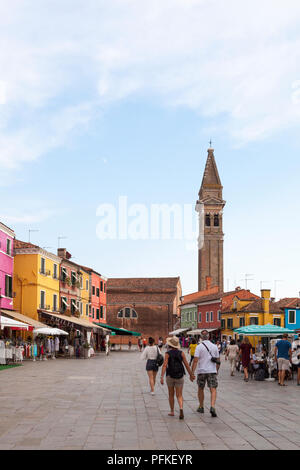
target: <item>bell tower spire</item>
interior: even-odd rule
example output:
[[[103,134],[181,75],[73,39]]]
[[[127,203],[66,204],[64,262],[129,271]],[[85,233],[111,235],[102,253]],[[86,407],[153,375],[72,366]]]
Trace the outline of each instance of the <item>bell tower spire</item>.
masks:
[[[223,209],[226,203],[223,199],[223,190],[214,155],[214,149],[210,147],[208,150],[208,154],[205,168],[199,193],[199,198],[196,205],[201,204],[204,209],[204,241],[202,246],[198,252],[198,291],[206,289],[206,277],[212,278],[212,286],[218,286],[221,292],[223,289],[224,276],[223,271],[223,241],[224,237],[223,230]]]

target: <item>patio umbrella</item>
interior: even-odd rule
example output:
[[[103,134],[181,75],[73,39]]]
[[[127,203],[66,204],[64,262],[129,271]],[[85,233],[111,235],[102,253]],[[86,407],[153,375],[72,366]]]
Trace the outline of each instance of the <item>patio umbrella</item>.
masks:
[[[46,328],[38,328],[33,330],[34,334],[49,335],[49,336],[64,335],[68,335],[68,333],[64,331],[57,328],[48,328],[44,327]]]

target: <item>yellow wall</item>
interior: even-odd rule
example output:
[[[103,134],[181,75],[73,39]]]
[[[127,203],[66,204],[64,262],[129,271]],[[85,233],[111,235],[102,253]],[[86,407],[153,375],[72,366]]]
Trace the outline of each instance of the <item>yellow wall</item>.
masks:
[[[14,301],[14,309],[25,315],[37,320],[39,319],[37,310],[40,308],[41,298],[41,290],[45,290],[45,305],[50,307],[49,310],[53,311],[53,294],[57,294],[57,309],[59,310],[60,303],[59,292],[59,280],[53,278],[54,268],[54,264],[57,264],[57,275],[59,278],[59,263],[49,258],[44,254],[36,253],[34,254],[16,254],[14,260],[14,290],[16,294]],[[50,275],[44,275],[40,273],[41,267],[41,260],[42,256],[45,260],[45,272],[50,271]]]

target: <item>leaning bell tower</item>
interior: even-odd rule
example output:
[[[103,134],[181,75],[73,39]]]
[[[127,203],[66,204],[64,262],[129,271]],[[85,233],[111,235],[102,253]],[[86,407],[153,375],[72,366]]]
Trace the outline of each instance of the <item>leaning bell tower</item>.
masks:
[[[223,187],[219,175],[214,155],[214,149],[209,147],[205,169],[199,193],[199,198],[196,205],[202,204],[202,216],[204,217],[203,242],[202,246],[199,246],[198,255],[198,291],[206,290],[206,278],[211,276],[211,286],[219,286],[219,290],[223,293],[223,242],[224,238],[223,227],[223,209],[226,203],[223,199]]]

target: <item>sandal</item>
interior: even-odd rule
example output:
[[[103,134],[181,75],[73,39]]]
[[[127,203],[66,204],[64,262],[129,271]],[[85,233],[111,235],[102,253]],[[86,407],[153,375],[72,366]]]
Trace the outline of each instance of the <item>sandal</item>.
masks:
[[[180,409],[180,412],[179,419],[182,419],[180,420],[184,419],[183,409]]]

